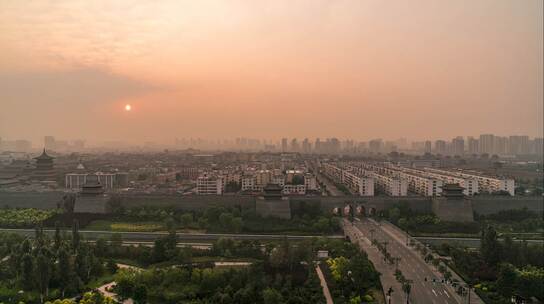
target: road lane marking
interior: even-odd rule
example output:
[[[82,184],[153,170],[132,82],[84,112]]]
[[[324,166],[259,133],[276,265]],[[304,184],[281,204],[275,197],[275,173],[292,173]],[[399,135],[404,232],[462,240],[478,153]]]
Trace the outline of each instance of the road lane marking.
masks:
[[[437,298],[438,296],[435,290],[433,288],[432,291]]]
[[[443,290],[447,297],[450,298],[450,297],[446,290],[445,289]]]

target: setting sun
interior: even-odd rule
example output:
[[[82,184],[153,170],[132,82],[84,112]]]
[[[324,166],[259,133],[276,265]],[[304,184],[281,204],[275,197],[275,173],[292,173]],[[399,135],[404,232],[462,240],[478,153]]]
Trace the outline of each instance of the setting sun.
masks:
[[[131,106],[132,105],[129,104],[125,105],[125,111],[131,111]]]

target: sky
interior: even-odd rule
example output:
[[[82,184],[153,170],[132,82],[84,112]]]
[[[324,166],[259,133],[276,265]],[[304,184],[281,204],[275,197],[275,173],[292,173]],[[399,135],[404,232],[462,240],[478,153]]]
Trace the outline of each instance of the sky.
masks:
[[[303,137],[332,137],[357,139],[386,138],[433,139],[487,133],[506,135],[520,134],[543,136],[543,0],[398,0],[392,1],[370,0],[337,1],[307,0],[151,1],[1,0],[0,5],[0,137],[7,139],[28,138],[40,145],[44,134],[66,139],[173,142],[174,138],[231,138],[241,136],[260,138]],[[124,111],[127,104],[132,106],[132,111]]]

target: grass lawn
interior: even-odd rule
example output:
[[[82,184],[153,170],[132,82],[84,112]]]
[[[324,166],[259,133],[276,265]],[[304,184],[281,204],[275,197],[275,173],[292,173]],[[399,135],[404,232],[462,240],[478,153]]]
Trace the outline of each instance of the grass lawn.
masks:
[[[105,284],[113,281],[114,279],[113,280],[114,275],[108,272],[107,271],[104,275],[91,281],[87,284],[86,285],[86,289],[92,290],[97,288]]]
[[[91,223],[85,227],[85,230],[98,230],[105,231],[128,232],[149,232],[162,231],[166,230],[164,223],[160,222],[125,222],[115,221],[101,220],[91,221]]]

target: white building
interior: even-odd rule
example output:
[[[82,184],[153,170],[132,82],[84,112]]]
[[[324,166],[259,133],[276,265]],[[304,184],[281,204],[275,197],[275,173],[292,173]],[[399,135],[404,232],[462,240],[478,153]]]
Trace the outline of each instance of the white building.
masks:
[[[88,175],[96,175],[100,184],[106,189],[112,189],[116,188],[117,184],[117,179],[116,173],[109,173],[97,172],[93,174],[85,173],[70,173],[65,175],[65,188],[70,189],[79,189],[86,183]]]
[[[408,192],[408,181],[403,179],[396,177],[378,173],[374,172],[370,175],[375,179],[377,188],[384,192],[389,196],[397,197],[402,196],[407,196]]]
[[[309,173],[306,173],[304,177],[304,183],[308,191],[314,191],[319,189],[319,188],[316,177],[313,175]]]
[[[500,191],[504,191],[508,192],[513,197],[515,193],[515,183],[514,179],[503,178],[487,176],[479,173],[457,170],[447,170],[432,168],[424,168],[426,172],[441,174],[447,175],[459,178],[467,179],[471,179],[477,181],[479,191],[485,191],[491,193]]]
[[[197,186],[196,190],[198,195],[219,195],[223,194],[224,190],[223,183],[223,178],[219,176],[209,175],[202,175],[197,178]]]
[[[458,184],[464,188],[463,193],[468,196],[472,196],[479,192],[479,184],[477,179],[473,178],[466,178],[435,172],[426,170],[412,169],[414,168],[397,167],[404,172],[411,173],[423,175],[436,179],[441,180],[445,183],[451,183]]]
[[[306,193],[306,187],[305,185],[297,184],[298,185],[292,184],[285,184],[283,187],[282,193],[288,195],[294,195],[292,194],[299,195],[305,195]]]

